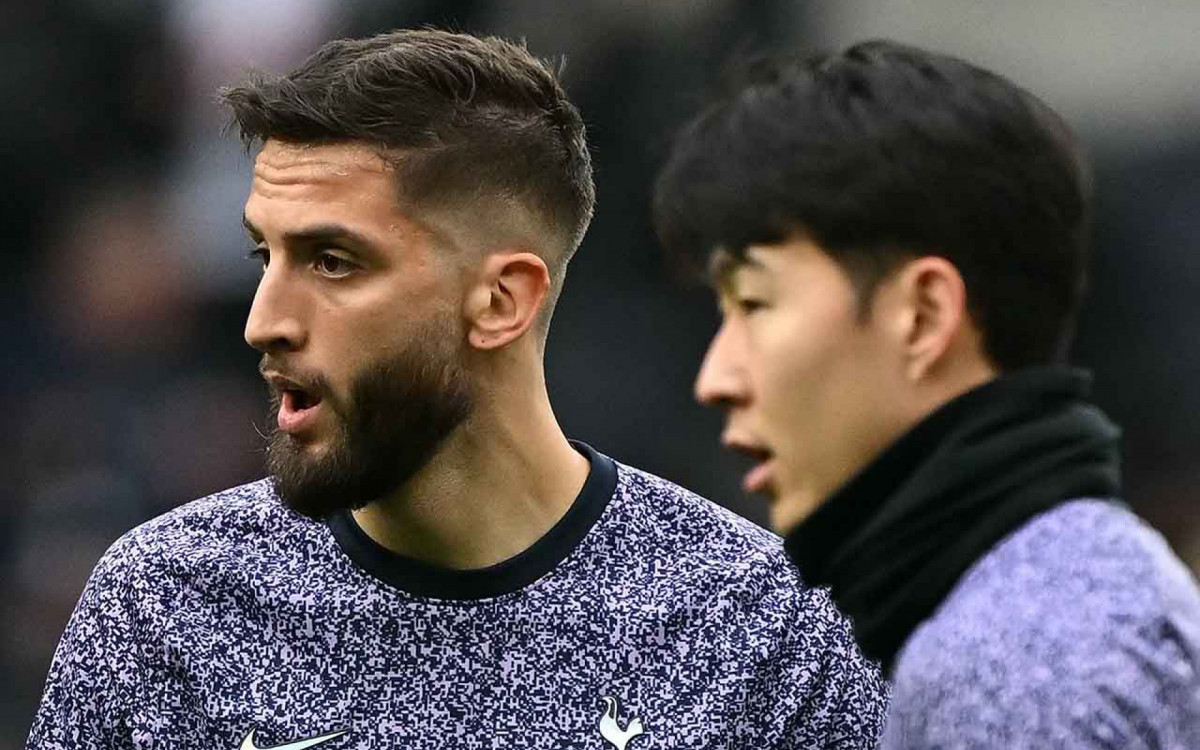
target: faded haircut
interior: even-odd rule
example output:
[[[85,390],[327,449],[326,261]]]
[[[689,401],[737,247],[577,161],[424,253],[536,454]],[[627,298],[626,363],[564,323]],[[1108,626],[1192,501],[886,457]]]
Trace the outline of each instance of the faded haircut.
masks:
[[[591,165],[581,114],[569,101],[552,65],[533,56],[524,46],[495,37],[480,37],[431,29],[393,31],[368,38],[330,41],[287,75],[256,74],[243,84],[222,89],[219,95],[232,114],[231,124],[249,149],[270,139],[297,144],[366,143],[395,166],[398,200],[413,210],[471,208],[473,218],[524,211],[549,243],[541,254],[549,269],[553,286],[542,317],[546,323],[561,287],[566,266],[581,241],[592,216],[595,197]]]

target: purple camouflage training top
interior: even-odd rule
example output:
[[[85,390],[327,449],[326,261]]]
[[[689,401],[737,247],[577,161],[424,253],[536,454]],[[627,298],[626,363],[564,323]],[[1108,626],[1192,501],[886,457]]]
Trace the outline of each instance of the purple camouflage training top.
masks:
[[[1008,749],[1107,748],[1114,750],[1200,750],[1200,596],[1195,581],[1158,534],[1121,506],[1100,500],[1077,500],[1041,514],[1008,536],[968,571],[936,613],[917,629],[901,651],[894,673],[894,691],[883,746],[887,748],[1000,748]]]
[[[533,548],[485,571],[448,571],[394,555],[377,546],[346,515],[318,524],[284,509],[266,479],[193,502],[134,529],[116,542],[97,565],[58,648],[28,744],[30,750],[159,748],[207,750],[509,748],[652,750],[658,748],[872,748],[882,728],[887,688],[853,642],[847,620],[836,611],[826,591],[801,584],[777,537],[696,495],[576,444],[593,466],[587,483],[567,515]]]

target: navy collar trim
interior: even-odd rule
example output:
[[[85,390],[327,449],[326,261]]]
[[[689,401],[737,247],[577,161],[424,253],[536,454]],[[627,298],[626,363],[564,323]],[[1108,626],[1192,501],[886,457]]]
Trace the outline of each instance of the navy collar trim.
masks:
[[[571,440],[571,445],[589,460],[590,471],[583,487],[568,511],[544,536],[518,555],[487,568],[471,570],[449,569],[397,554],[378,544],[363,531],[348,510],[329,517],[328,524],[339,546],[356,565],[375,578],[414,596],[459,600],[476,600],[496,597],[522,589],[550,572],[575,550],[602,515],[617,487],[617,470],[614,461],[581,442]]]

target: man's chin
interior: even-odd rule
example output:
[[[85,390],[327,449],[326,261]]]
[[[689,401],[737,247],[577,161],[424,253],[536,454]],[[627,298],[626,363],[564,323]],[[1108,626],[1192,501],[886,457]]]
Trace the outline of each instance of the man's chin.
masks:
[[[307,465],[315,465],[322,461],[327,459],[330,449],[330,441],[311,435],[293,435],[283,434],[278,437],[279,444],[277,449],[286,450],[294,461]]]
[[[348,488],[309,479],[298,480],[295,476],[286,476],[272,475],[270,479],[282,503],[293,512],[312,520],[322,521],[341,512],[359,507],[356,502],[347,500],[353,496],[347,492]]]
[[[770,505],[770,522],[774,531],[784,537],[791,532],[816,511],[820,504],[814,497],[811,492],[795,491],[777,491],[773,493]]]
[[[301,440],[291,435],[276,434],[268,448],[268,474],[277,494],[284,505],[299,514],[314,520],[324,519],[348,507],[349,490],[344,463],[331,454],[331,446],[322,442]]]

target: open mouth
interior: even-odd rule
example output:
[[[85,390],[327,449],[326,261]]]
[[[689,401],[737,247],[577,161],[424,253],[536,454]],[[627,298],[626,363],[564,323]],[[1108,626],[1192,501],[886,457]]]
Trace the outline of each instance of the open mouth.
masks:
[[[320,395],[306,390],[288,385],[281,390],[278,414],[278,425],[280,430],[289,433],[296,433],[310,426],[315,418],[316,413],[322,402]]]
[[[319,395],[312,394],[304,390],[292,388],[287,388],[283,390],[282,397],[283,406],[291,411],[299,412],[307,410],[314,407],[320,403],[321,399]]]
[[[734,443],[730,443],[728,447],[748,457],[753,462],[753,466],[743,477],[742,486],[743,490],[750,493],[765,493],[772,494],[774,485],[774,453],[763,446]]]

